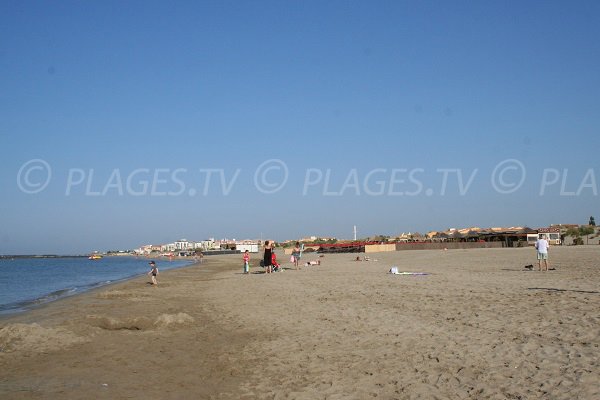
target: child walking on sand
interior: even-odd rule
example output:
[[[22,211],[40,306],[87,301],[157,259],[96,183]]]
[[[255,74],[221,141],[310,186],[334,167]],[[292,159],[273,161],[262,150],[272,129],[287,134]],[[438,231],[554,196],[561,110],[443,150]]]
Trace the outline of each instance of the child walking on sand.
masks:
[[[247,251],[246,249],[243,255],[243,260],[244,264],[243,271],[244,274],[248,274],[249,272],[249,263],[250,257],[248,249]]]
[[[157,280],[156,278],[159,272],[154,261],[150,261],[149,264],[151,267],[151,271],[147,272],[150,277],[151,275],[152,285],[158,285]]]

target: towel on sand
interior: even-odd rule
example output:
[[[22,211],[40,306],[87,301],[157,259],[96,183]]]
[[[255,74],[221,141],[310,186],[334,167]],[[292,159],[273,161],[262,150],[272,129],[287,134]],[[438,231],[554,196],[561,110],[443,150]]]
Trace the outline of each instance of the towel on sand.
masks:
[[[389,272],[390,274],[401,275],[428,275],[428,273],[420,272],[403,272],[398,270],[398,267],[394,266],[390,268]]]

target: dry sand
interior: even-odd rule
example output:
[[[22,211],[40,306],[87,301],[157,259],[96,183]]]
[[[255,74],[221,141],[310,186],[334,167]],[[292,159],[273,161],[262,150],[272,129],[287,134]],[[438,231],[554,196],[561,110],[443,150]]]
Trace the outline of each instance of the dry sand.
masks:
[[[271,274],[242,274],[241,256],[210,257],[205,264],[161,273],[158,287],[148,286],[144,277],[50,304],[36,310],[0,321],[0,399],[368,399],[600,399],[600,347],[600,246],[552,247],[550,262],[558,270],[546,272],[526,271],[522,267],[535,262],[535,251],[531,248],[436,251],[406,251],[372,254],[370,262],[354,262],[355,254],[325,255],[321,265]],[[406,276],[386,274],[393,264],[403,271],[428,272],[429,276]],[[303,259],[318,259],[308,254]]]

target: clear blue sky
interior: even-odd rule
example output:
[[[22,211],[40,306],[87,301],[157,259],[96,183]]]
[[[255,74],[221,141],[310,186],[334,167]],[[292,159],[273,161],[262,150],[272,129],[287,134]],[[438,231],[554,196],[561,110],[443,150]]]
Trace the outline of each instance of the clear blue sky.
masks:
[[[600,3],[593,1],[502,1],[494,2],[450,1],[184,1],[68,2],[1,1],[0,6],[0,254],[29,253],[80,253],[170,242],[180,238],[199,240],[210,237],[291,239],[311,235],[350,238],[355,224],[360,237],[473,226],[546,226],[551,223],[587,223],[590,214],[600,218],[598,197],[600,132]]]

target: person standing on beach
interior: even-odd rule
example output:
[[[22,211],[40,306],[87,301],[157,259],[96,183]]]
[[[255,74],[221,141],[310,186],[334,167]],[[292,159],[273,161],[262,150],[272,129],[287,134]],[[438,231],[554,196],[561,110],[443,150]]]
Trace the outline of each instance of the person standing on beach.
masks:
[[[549,244],[545,237],[543,233],[535,243],[535,247],[537,251],[538,266],[538,270],[542,272],[542,262],[543,260],[545,268],[544,271],[548,271],[549,267],[548,262],[548,254]]]
[[[159,272],[155,262],[154,261],[150,261],[149,264],[151,267],[151,271],[147,272],[150,277],[151,275],[152,285],[158,285],[157,280],[156,278]]]
[[[264,245],[264,249],[263,264],[266,270],[266,273],[271,273],[272,271],[272,257],[273,243],[267,240]]]
[[[244,274],[248,274],[249,272],[249,263],[250,257],[248,249],[247,251],[246,249],[243,256],[244,266],[244,270],[243,268]]]
[[[299,261],[301,256],[301,252],[300,243],[296,241],[295,246],[292,252],[292,256],[294,259],[294,265],[297,270],[299,266]]]

